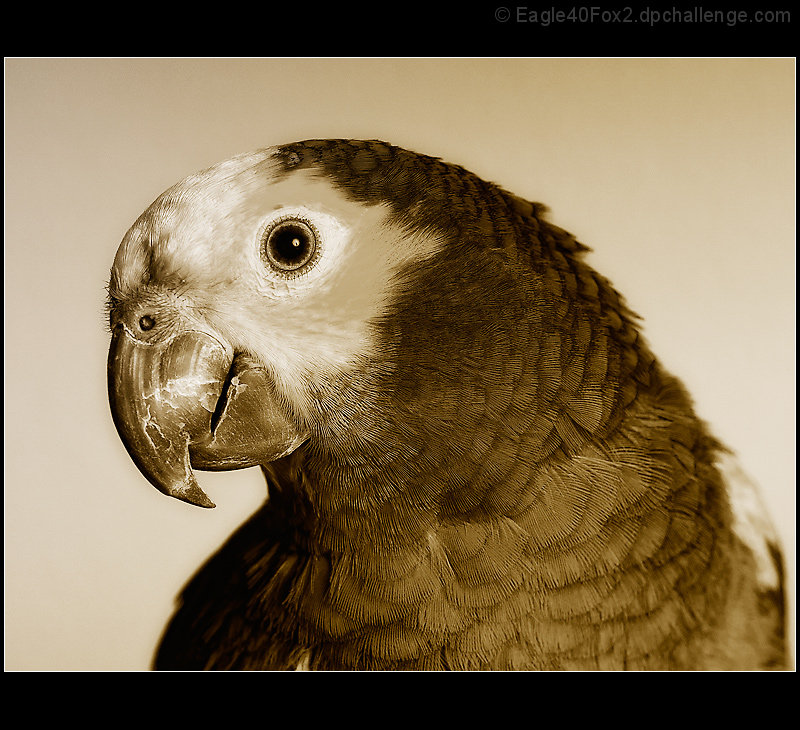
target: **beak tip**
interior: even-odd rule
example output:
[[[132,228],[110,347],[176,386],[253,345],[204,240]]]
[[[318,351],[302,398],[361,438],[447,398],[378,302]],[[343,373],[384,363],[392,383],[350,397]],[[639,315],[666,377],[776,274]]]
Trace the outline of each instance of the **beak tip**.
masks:
[[[193,478],[190,483],[184,489],[171,491],[169,495],[187,503],[197,506],[210,509],[216,507],[215,503],[211,500],[199,486]]]

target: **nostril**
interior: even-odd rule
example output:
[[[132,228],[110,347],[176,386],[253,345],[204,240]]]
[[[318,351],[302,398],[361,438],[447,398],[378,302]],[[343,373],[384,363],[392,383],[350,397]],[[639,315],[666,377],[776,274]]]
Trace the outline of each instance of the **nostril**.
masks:
[[[140,329],[144,331],[148,331],[152,329],[155,325],[155,319],[148,315],[143,315],[139,320],[139,325]]]

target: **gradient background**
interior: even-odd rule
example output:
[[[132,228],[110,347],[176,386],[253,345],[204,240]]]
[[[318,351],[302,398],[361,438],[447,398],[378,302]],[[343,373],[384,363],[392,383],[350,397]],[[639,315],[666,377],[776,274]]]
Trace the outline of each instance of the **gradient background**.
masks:
[[[106,401],[104,287],[117,245],[130,224],[161,191],[187,174],[244,150],[311,137],[376,137],[457,163],[527,198],[549,204],[552,218],[594,249],[589,261],[614,282],[645,320],[645,333],[666,366],[685,380],[695,397],[698,411],[739,454],[746,469],[760,482],[788,554],[794,596],[795,512],[795,65],[793,59],[273,60],[108,60],[6,59],[5,420],[5,666],[7,670],[144,670],[181,584],[261,501],[264,490],[258,470],[198,476],[218,508],[204,511],[162,496],[139,475],[114,431]]]

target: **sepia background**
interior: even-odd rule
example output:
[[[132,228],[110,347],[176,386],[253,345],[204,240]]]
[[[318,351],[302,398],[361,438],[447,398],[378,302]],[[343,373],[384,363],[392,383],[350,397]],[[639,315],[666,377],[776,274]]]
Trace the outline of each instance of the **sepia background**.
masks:
[[[217,509],[201,510],[162,496],[136,471],[114,430],[106,401],[105,283],[117,245],[130,224],[163,189],[190,173],[244,150],[311,137],[378,138],[463,165],[522,196],[548,204],[552,219],[594,249],[589,261],[616,284],[645,322],[645,333],[665,365],[688,383],[700,415],[739,453],[743,466],[760,482],[787,552],[794,597],[795,511],[795,298],[794,59],[467,59],[437,60],[7,59],[5,63],[5,670],[145,670],[176,593],[192,572],[261,501],[265,490],[258,470],[198,475]]]

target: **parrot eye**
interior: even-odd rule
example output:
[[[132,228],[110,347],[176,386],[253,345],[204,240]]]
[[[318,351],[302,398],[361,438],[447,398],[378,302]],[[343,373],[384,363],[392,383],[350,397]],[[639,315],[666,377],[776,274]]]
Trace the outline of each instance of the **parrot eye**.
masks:
[[[263,255],[274,270],[285,275],[292,275],[309,266],[316,259],[318,248],[316,232],[312,226],[304,221],[297,219],[281,220],[268,230],[265,236],[263,244]]]

